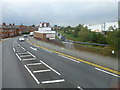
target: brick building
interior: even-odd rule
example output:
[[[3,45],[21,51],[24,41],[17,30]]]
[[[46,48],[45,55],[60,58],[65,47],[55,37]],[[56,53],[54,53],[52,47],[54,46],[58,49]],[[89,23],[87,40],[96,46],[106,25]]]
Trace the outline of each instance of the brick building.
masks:
[[[20,27],[14,24],[12,24],[6,25],[4,22],[0,27],[0,38],[6,38],[15,36],[23,34],[22,33],[22,29],[18,28]]]

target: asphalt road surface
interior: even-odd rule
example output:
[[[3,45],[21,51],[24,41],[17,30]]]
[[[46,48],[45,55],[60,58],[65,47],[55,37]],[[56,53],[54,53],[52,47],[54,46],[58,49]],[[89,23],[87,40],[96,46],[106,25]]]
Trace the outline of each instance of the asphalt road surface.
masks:
[[[77,88],[81,90],[83,90],[86,88],[110,88],[115,86],[118,84],[118,80],[120,77],[119,75],[106,71],[101,69],[84,63],[64,56],[50,51],[45,49],[34,46],[27,42],[26,41],[22,42],[17,42],[18,38],[12,38],[2,43],[2,88]]]

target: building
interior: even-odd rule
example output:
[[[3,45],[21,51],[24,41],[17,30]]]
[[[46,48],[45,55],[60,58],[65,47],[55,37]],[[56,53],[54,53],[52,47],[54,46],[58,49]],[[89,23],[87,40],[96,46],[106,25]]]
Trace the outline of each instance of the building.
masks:
[[[39,24],[38,31],[34,31],[34,38],[35,38],[43,40],[51,40],[55,39],[55,31],[52,31],[52,28],[51,28],[49,23],[46,23],[44,22]]]
[[[22,34],[22,30],[19,28],[20,27],[14,24],[12,24],[6,25],[4,22],[0,27],[0,38],[7,38],[19,35],[20,35]]]
[[[92,25],[84,25],[88,27],[88,29],[89,29],[94,32],[102,32],[100,33],[110,31],[109,28],[110,27],[112,26],[114,30],[115,29],[118,28],[118,22],[107,22],[105,23]]]
[[[23,25],[19,25],[19,28],[24,32],[22,33],[28,32],[26,33],[37,31],[37,28],[35,27]]]

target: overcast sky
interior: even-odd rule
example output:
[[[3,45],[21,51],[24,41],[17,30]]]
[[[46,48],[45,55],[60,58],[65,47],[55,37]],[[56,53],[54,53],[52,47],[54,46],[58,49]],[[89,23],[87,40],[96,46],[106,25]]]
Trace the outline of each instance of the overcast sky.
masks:
[[[0,6],[3,8],[1,10],[0,8],[0,13],[2,10],[2,22],[10,23],[21,24],[22,23],[26,25],[39,24],[39,22],[50,22],[51,25],[56,25],[54,24],[65,26],[72,25],[70,26],[75,26],[79,24],[94,24],[108,22],[113,21],[117,21],[118,15],[118,1],[120,0],[65,0],[43,0],[19,0],[21,1],[15,0],[4,0]]]

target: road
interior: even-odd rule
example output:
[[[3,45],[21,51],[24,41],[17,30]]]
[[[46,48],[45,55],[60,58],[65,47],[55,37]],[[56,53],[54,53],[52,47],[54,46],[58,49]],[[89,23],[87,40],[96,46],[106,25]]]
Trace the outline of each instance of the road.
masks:
[[[120,78],[117,74],[112,73],[93,66],[87,64],[70,58],[64,56],[45,49],[34,46],[27,42],[28,41],[22,42],[17,42],[18,38],[12,38],[2,43],[2,56],[3,54],[2,61],[2,87],[5,88],[77,88],[81,90],[83,90],[86,88],[110,88],[118,84],[118,78]]]

